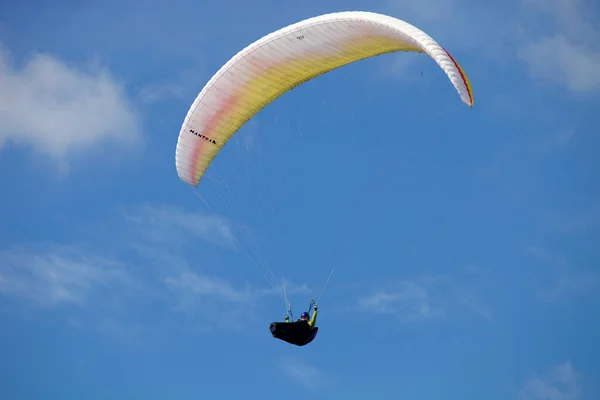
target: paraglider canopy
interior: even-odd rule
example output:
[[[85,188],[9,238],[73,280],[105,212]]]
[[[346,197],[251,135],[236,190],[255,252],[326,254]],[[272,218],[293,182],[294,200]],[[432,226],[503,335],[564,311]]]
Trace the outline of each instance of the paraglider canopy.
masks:
[[[390,16],[368,12],[355,11],[326,14],[295,23],[269,34],[246,47],[228,61],[210,80],[202,90],[189,110],[181,129],[176,150],[176,164],[178,175],[185,182],[196,187],[214,158],[231,137],[251,118],[270,103],[296,86],[332,70],[359,60],[392,52],[415,52],[428,54],[444,71],[464,103],[473,107],[473,96],[470,83],[461,67],[445,49],[428,35],[413,25]]]

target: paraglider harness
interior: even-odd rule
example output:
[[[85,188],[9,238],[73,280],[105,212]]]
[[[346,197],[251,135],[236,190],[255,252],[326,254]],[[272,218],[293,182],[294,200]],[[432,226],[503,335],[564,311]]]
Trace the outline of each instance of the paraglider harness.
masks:
[[[318,327],[310,327],[307,321],[306,322],[300,319],[294,322],[274,322],[270,324],[270,330],[274,338],[280,339],[291,344],[302,346],[306,345],[312,342],[318,333]],[[293,315],[291,306],[288,306],[286,317],[293,321]],[[308,313],[317,304],[312,298],[308,308]]]
[[[272,322],[270,325],[270,330],[273,337],[298,346],[304,346],[312,342],[316,336],[319,328],[315,326],[311,327],[307,321],[298,320],[294,322]],[[323,293],[335,269],[332,269],[324,285],[316,299],[311,299],[308,309],[309,315],[312,308],[317,305],[317,301]],[[293,315],[291,306],[286,302],[286,319],[293,320]]]

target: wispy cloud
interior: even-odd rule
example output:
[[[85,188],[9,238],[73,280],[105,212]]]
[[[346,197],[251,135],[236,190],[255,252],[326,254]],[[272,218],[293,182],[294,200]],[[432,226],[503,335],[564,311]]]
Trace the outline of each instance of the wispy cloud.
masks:
[[[207,327],[231,326],[230,321],[237,321],[242,315],[250,312],[257,304],[261,297],[256,290],[248,285],[242,289],[236,289],[230,281],[208,275],[198,274],[190,271],[176,276],[171,276],[164,279],[164,283],[171,293],[170,300],[174,310],[190,316],[198,314],[205,314],[204,310],[209,309],[215,311],[211,314],[211,318],[203,321]]]
[[[245,268],[256,277],[251,284],[236,278],[229,280],[219,277],[220,263],[216,245],[231,247],[234,242],[230,229],[219,217],[186,211],[175,207],[143,204],[126,209],[116,220],[107,220],[95,230],[88,225],[79,242],[73,242],[65,245],[36,243],[15,249],[0,250],[0,294],[14,304],[46,308],[51,307],[61,312],[70,325],[79,329],[97,329],[116,337],[121,323],[123,336],[138,337],[141,329],[159,328],[157,321],[168,316],[179,321],[179,328],[192,324],[196,330],[226,326],[257,307],[260,302],[280,294],[276,289],[261,285],[260,274],[250,262],[240,263],[239,268]],[[148,321],[146,312],[140,312],[149,301],[153,303],[153,319]],[[305,292],[306,286],[288,285],[288,293]],[[207,307],[216,312],[206,314]],[[78,309],[86,309],[84,316]],[[201,321],[196,317],[202,315]]]
[[[389,0],[389,4],[393,6],[401,7],[403,10],[411,12],[421,19],[428,20],[439,20],[444,18],[453,13],[454,9],[454,0],[425,0],[417,2],[398,0]]]
[[[232,287],[230,283],[224,280],[213,277],[196,274],[189,273],[174,277],[165,278],[165,283],[170,287],[177,290],[182,289],[190,292],[199,297],[215,297],[230,303],[249,303],[253,297],[253,293],[249,289],[245,290],[237,290]]]
[[[538,295],[543,299],[549,301],[555,300],[588,292],[597,287],[600,282],[599,277],[596,273],[583,269],[575,268],[563,257],[541,248],[529,245],[525,250],[542,264],[541,268],[533,268],[533,277],[534,283],[537,287]]]
[[[274,294],[259,287],[254,289],[249,284],[239,290],[229,281],[212,275],[194,271],[187,263],[184,256],[169,254],[167,247],[154,249],[163,260],[171,256],[176,262],[165,268],[160,264],[148,264],[138,257],[127,257],[127,263],[97,255],[96,250],[82,244],[58,245],[36,245],[0,251],[0,294],[14,305],[22,305],[58,310],[72,328],[103,333],[122,341],[133,343],[140,340],[141,331],[154,330],[159,328],[156,321],[175,311],[184,316],[206,315],[205,310],[209,308],[215,311],[200,321],[195,318],[193,324],[211,328],[229,326],[229,320],[238,320],[240,316],[255,307],[259,301]],[[149,301],[153,304],[153,321],[146,320],[147,314],[140,305]],[[109,253],[122,249],[103,249]],[[192,320],[179,319],[182,325]]]
[[[97,295],[114,285],[131,288],[135,287],[139,288],[139,283],[133,280],[125,270],[123,265],[115,261],[91,255],[85,255],[73,247],[52,245],[41,251],[30,249],[0,250],[0,292],[5,296],[18,300],[24,300],[43,307],[50,307],[68,304],[78,306],[85,306],[88,299],[92,296]]]
[[[155,338],[156,331],[152,327],[142,323],[137,318],[133,318],[129,315],[124,318],[115,317],[114,315],[86,315],[67,318],[68,326],[76,330],[109,337],[116,342],[133,346],[140,346]]]
[[[252,262],[237,250],[237,242],[227,220],[217,215],[194,211],[172,206],[144,203],[116,209],[113,217],[82,227],[77,240],[62,244],[28,243],[16,249],[0,249],[0,298],[3,312],[9,312],[17,318],[41,318],[40,310],[52,309],[53,315],[75,329],[107,336],[124,343],[142,343],[168,329],[201,332],[218,329],[242,329],[238,321],[250,313],[256,314],[264,302],[276,300],[280,293],[279,288],[270,287]],[[286,283],[288,295],[310,292],[305,285]],[[223,258],[239,258],[234,262],[240,273],[230,269],[223,271]],[[147,304],[152,304],[152,313],[148,312]]]
[[[571,128],[562,128],[553,126],[550,130],[544,130],[540,132],[530,132],[526,135],[514,137],[503,144],[494,156],[490,158],[488,165],[484,165],[478,172],[494,184],[490,188],[509,201],[514,204],[528,204],[529,200],[540,194],[540,174],[546,173],[546,163],[550,163],[552,157],[568,151],[573,137],[577,134],[578,130]]]
[[[520,56],[527,63],[531,76],[560,84],[575,92],[588,92],[600,90],[600,31],[590,21],[595,18],[584,10],[592,5],[586,0],[552,0],[548,1],[534,0],[526,0],[525,2],[539,18],[548,21],[547,32],[541,34],[536,38],[528,38],[521,49]]]
[[[554,366],[545,374],[530,378],[519,392],[519,400],[576,400],[581,398],[582,394],[582,388],[579,379],[579,375],[574,369],[570,362],[565,363]]]
[[[131,223],[129,228],[134,231],[128,241],[129,245],[141,256],[149,260],[160,268],[170,271],[168,281],[172,289],[177,287],[180,294],[193,293],[207,295],[209,287],[222,294],[223,299],[246,298],[250,295],[254,298],[262,298],[280,294],[282,283],[269,266],[265,255],[257,247],[256,240],[248,231],[248,227],[230,221],[224,217],[213,213],[193,212],[170,206],[154,206],[147,203],[125,210],[124,214]],[[252,292],[238,293],[229,292],[225,295],[224,285],[218,286],[216,280],[209,283],[206,275],[198,272],[198,263],[205,272],[210,269],[209,261],[215,253],[207,251],[202,252],[203,256],[193,265],[186,260],[188,255],[198,253],[199,239],[227,250],[238,250],[240,257],[244,257],[241,264],[253,270],[272,286],[268,289],[252,288]],[[286,288],[288,294],[305,293],[309,290],[305,285],[295,285],[288,282]],[[235,227],[240,235],[239,241],[234,232]],[[176,271],[180,275],[174,276],[172,271]],[[193,304],[186,300],[187,305]]]
[[[150,241],[154,243],[169,243],[178,242],[187,243],[201,239],[212,244],[229,248],[234,248],[236,244],[236,239],[230,226],[225,218],[215,214],[187,211],[179,207],[162,205],[156,206],[146,203],[124,211],[125,217],[134,224],[133,226],[139,235],[146,241]]]
[[[158,103],[172,99],[182,99],[188,91],[183,85],[175,82],[166,82],[164,83],[155,83],[144,86],[139,93],[139,97],[142,102],[146,104],[151,104]]]
[[[520,53],[521,58],[526,62],[530,76],[562,85],[575,92],[590,92],[600,90],[600,51],[595,51],[575,42],[562,34],[550,37],[545,37],[533,42],[524,45]]]
[[[498,53],[502,53],[504,57],[511,49],[515,36],[509,27],[516,27],[515,20],[520,16],[516,9],[508,11],[504,3],[482,3],[472,0],[426,0],[417,2],[402,0],[387,0],[389,12],[408,22],[413,24],[424,30],[452,52],[451,48],[459,48],[463,51],[477,49],[479,56],[495,59],[501,58]]]
[[[171,305],[173,310],[189,315],[196,315],[199,310],[205,310],[207,306],[217,311],[218,320],[205,321],[209,327],[226,325],[228,321],[248,312],[265,298],[273,298],[280,294],[279,288],[267,288],[245,282],[225,280],[214,275],[219,268],[218,259],[208,246],[199,251],[199,239],[213,245],[227,249],[240,249],[241,244],[235,237],[229,221],[222,216],[184,210],[178,207],[159,205],[144,204],[126,209],[123,213],[129,223],[127,231],[127,243],[141,259],[148,260],[155,269],[154,275],[168,291],[167,302]],[[253,261],[257,262],[261,260],[249,260],[244,258],[238,267],[254,271],[257,278],[255,282],[260,283],[260,274],[267,271],[265,265],[254,265]],[[309,292],[305,285],[295,285],[288,282],[286,286],[288,295]]]
[[[244,310],[254,307],[265,298],[273,298],[281,294],[278,288],[266,288],[251,284],[247,282],[241,287],[236,288],[232,282],[215,276],[194,272],[190,269],[177,275],[171,275],[164,278],[164,283],[175,296],[178,301],[177,309],[184,312],[192,312],[196,309],[204,307],[208,304],[218,307],[239,307]],[[297,294],[308,295],[312,293],[306,284],[296,285],[286,281],[286,292],[289,297]]]
[[[0,42],[0,135],[0,146],[10,142],[31,147],[36,151],[59,161],[64,165],[65,158],[70,152],[78,150],[88,150],[107,142],[122,144],[131,144],[141,139],[138,117],[122,86],[115,80],[107,70],[100,68],[92,68],[88,71],[69,66],[54,56],[47,54],[33,54],[21,70],[11,66],[8,53]]]
[[[418,69],[413,68],[423,56],[422,54],[408,53],[402,53],[390,54],[386,58],[381,60],[380,69],[380,75],[372,75],[372,79],[377,81],[386,80],[393,78],[404,83],[409,83],[414,82],[415,76],[419,73]]]
[[[235,143],[237,148],[242,150],[244,152],[248,152],[254,149],[260,143],[257,139],[259,132],[259,118],[255,117],[251,119],[243,126],[241,128],[232,139]]]
[[[435,303],[437,303],[430,292],[422,286],[412,281],[397,282],[392,289],[378,291],[368,296],[360,298],[357,305],[359,310],[380,313],[395,315],[404,320],[411,321],[429,319],[441,315],[441,310],[436,307]]]
[[[546,217],[549,225],[552,230],[561,234],[572,235],[588,231],[600,227],[600,201],[596,200],[591,206],[582,206],[577,210],[569,212],[565,211],[564,212],[552,211],[547,213]]]
[[[203,83],[205,71],[201,68],[190,68],[183,71],[177,75],[169,78],[161,82],[149,83],[142,87],[138,94],[139,100],[143,103],[149,105],[174,100],[185,100],[191,105],[194,98],[198,95]]]
[[[308,364],[300,359],[294,358],[283,358],[278,364],[284,374],[291,379],[304,387],[310,391],[316,391],[322,388],[326,382],[323,373],[316,367]]]
[[[470,0],[430,0],[418,2],[399,0],[389,0],[388,3],[393,13],[423,28],[449,48],[478,49],[477,54],[495,62],[496,66],[513,66],[508,60],[518,59],[524,63],[532,78],[557,84],[575,92],[590,92],[600,90],[600,30],[596,28],[599,24],[593,21],[594,17],[585,11],[592,6],[590,0],[526,0],[508,5],[504,3],[484,4]],[[445,24],[435,24],[443,20]]]
[[[491,310],[478,293],[482,282],[471,270],[459,279],[448,275],[425,275],[413,279],[384,284],[384,288],[376,290],[370,294],[359,299],[356,306],[358,310],[392,315],[404,322],[420,322],[432,319],[442,318],[465,311],[490,321],[495,321]]]

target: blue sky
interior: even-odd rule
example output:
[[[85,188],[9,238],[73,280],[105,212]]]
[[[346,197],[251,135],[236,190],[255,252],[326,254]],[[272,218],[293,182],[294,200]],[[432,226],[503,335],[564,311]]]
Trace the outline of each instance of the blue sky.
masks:
[[[600,398],[600,294],[600,200],[597,116],[600,88],[599,8],[592,0],[530,0],[487,2],[470,0],[281,2],[270,0],[248,2],[70,1],[47,3],[27,1],[0,3],[0,381],[1,399],[227,399],[242,395],[257,398],[287,392],[290,399],[305,398],[588,400]],[[304,84],[276,101],[243,127],[217,158],[197,191],[209,207],[175,174],[176,137],[189,107],[209,77],[240,49],[269,32],[308,17],[346,9],[387,13],[420,27],[449,50],[471,77],[476,107],[466,108],[441,70],[426,55],[387,55],[348,66]],[[335,267],[335,273],[320,302],[319,337],[301,349],[271,338],[267,325],[284,317],[284,305],[255,266],[267,262],[280,279],[283,274],[297,316]]]

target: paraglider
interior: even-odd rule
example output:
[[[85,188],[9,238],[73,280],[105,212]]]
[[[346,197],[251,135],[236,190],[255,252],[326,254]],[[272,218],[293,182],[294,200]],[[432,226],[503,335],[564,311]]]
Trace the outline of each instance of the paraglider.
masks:
[[[457,91],[463,102],[472,107],[473,103],[472,89],[466,74],[450,54],[427,34],[411,24],[392,17],[376,13],[355,11],[327,14],[301,21],[271,33],[249,45],[234,56],[212,77],[199,94],[189,110],[181,128],[176,149],[176,168],[180,179],[196,187],[215,157],[232,136],[250,119],[266,106],[290,90],[316,77],[348,64],[364,59],[392,52],[409,52],[426,53],[441,67]]]
[[[281,96],[307,81],[353,62],[393,52],[408,52],[425,53],[438,64],[446,75],[464,103],[472,108],[474,102],[471,85],[464,71],[454,59],[441,45],[420,29],[408,23],[390,16],[369,12],[352,11],[327,14],[303,20],[268,34],[240,51],[216,72],[201,91],[187,113],[178,138],[175,160],[178,177],[196,188],[216,156],[237,131],[261,110]],[[275,322],[270,325],[270,331],[274,337],[299,346],[308,345],[315,337],[319,328],[303,320],[292,322]],[[314,321],[317,312],[316,307],[313,316]]]

